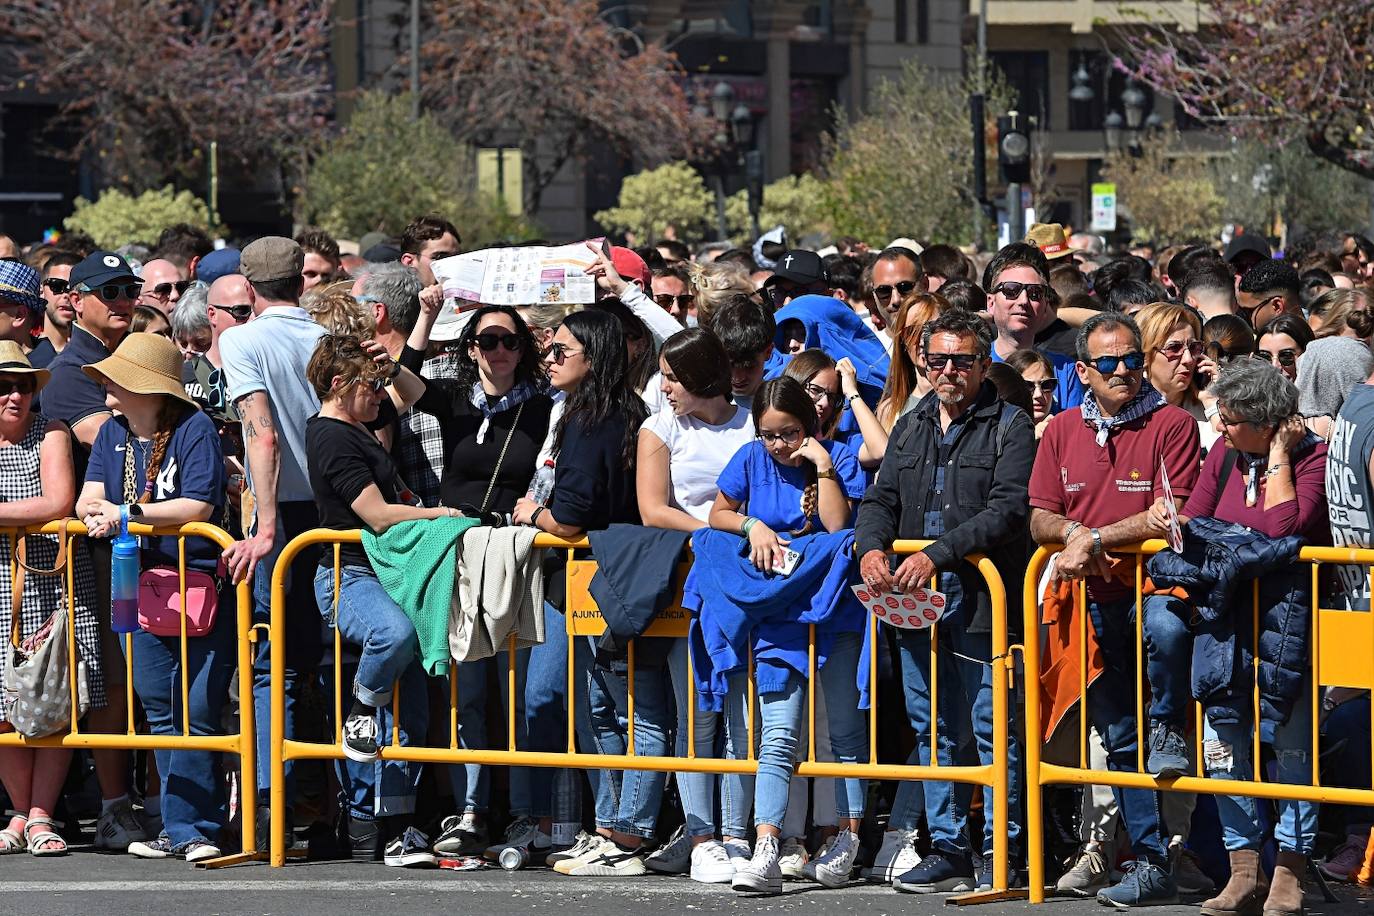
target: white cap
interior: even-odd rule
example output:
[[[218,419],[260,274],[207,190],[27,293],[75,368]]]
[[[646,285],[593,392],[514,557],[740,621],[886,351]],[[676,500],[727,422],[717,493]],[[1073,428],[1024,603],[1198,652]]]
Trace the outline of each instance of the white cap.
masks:
[[[919,255],[924,251],[923,247],[913,239],[905,237],[899,237],[888,243],[887,248],[898,247],[906,248],[914,252]]]

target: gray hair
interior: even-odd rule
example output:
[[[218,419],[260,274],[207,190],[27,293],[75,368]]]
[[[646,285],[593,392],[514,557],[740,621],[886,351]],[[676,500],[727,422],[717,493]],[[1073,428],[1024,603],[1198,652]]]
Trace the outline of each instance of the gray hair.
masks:
[[[414,269],[399,262],[371,264],[363,279],[359,300],[380,302],[385,305],[390,322],[398,331],[408,335],[417,322],[420,307],[419,296],[422,287],[419,277]]]
[[[1276,427],[1288,418],[1296,414],[1298,409],[1298,390],[1280,371],[1269,362],[1255,359],[1238,359],[1221,371],[1208,390],[1223,405],[1240,419],[1261,427]]]
[[[190,285],[175,304],[169,317],[171,333],[174,340],[195,340],[210,335],[210,325],[207,308],[209,285],[198,281]]]
[[[1133,318],[1118,312],[1101,312],[1088,318],[1078,331],[1075,342],[1076,359],[1087,364],[1091,358],[1088,343],[1090,337],[1099,330],[1110,330],[1122,327],[1131,333],[1136,350],[1143,350],[1142,335],[1138,325]]]
[[[992,334],[987,322],[978,315],[959,308],[952,308],[936,316],[926,323],[922,330],[922,350],[928,350],[933,333],[948,333],[963,337],[973,337],[975,344],[975,355],[980,359],[986,359],[991,354]]]

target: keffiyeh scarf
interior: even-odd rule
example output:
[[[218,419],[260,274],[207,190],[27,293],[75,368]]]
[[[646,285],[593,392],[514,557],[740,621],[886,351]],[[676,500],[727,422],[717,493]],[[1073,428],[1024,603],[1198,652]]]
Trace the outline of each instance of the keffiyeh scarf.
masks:
[[[1100,447],[1105,447],[1109,436],[1113,430],[1145,416],[1164,405],[1163,397],[1150,384],[1147,380],[1143,380],[1136,396],[1116,415],[1110,417],[1103,415],[1091,391],[1085,391],[1081,409],[1084,420],[1096,430],[1096,444]]]
[[[518,383],[509,392],[493,401],[486,394],[480,382],[474,382],[470,394],[470,402],[473,407],[482,413],[484,418],[476,436],[476,441],[479,445],[484,443],[493,416],[517,407],[537,394],[537,388],[529,382]]]

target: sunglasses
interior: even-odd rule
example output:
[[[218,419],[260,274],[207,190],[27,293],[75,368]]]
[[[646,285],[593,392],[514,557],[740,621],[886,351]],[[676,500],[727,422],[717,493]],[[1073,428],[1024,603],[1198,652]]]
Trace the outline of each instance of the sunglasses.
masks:
[[[807,383],[804,387],[810,397],[814,400],[818,400],[823,396],[828,398],[832,403],[839,399],[840,391],[833,391],[813,384]]]
[[[1275,352],[1258,350],[1253,354],[1254,358],[1270,363],[1275,363],[1286,368],[1292,368],[1296,363],[1299,353],[1295,348],[1285,348]]]
[[[789,430],[777,433],[761,431],[758,436],[767,444],[773,444],[778,443],[789,446],[797,446],[804,437],[804,431],[798,428],[794,428]]]
[[[228,312],[235,321],[241,323],[249,319],[252,315],[253,307],[249,304],[227,305],[218,305],[210,304],[209,307],[216,310]]]
[[[564,344],[556,342],[550,347],[549,352],[554,362],[559,365],[563,365],[567,357],[580,354],[583,351],[570,349]]]
[[[179,280],[174,283],[170,282],[166,282],[155,285],[149,292],[153,296],[164,299],[169,298],[174,288],[179,296],[185,292],[193,282],[189,280]]]
[[[382,393],[384,389],[391,385],[392,379],[381,377],[366,383],[366,385],[374,395]]]
[[[7,397],[15,393],[23,395],[29,395],[35,392],[36,388],[36,384],[34,380],[30,378],[18,380],[12,380],[0,379],[0,398]]]
[[[1180,341],[1172,341],[1161,347],[1157,348],[1157,352],[1164,354],[1169,361],[1178,361],[1182,356],[1185,350],[1195,358],[1199,357],[1205,348],[1202,342],[1197,340],[1191,340],[1186,342]]]
[[[1041,394],[1048,395],[1053,395],[1057,388],[1058,383],[1057,379],[1045,379],[1036,381],[1025,380],[1025,384],[1029,390],[1033,393],[1038,390]]]
[[[994,295],[1002,295],[1005,299],[1014,301],[1019,298],[1024,291],[1028,299],[1033,302],[1042,302],[1046,297],[1046,286],[1042,284],[1025,284],[1013,281],[1005,281],[995,286],[991,291]]]
[[[978,356],[967,354],[927,353],[924,359],[929,368],[938,371],[944,370],[946,366],[952,363],[955,370],[961,372],[969,372],[978,360]]]
[[[136,300],[140,296],[142,287],[139,283],[119,284],[110,283],[93,289],[88,287],[82,289],[82,292],[95,295],[105,302],[114,302],[120,299]]]
[[[657,294],[652,297],[656,304],[665,309],[671,309],[675,302],[678,309],[684,311],[688,310],[692,306],[695,297],[691,294],[684,294],[678,295],[666,294]]]
[[[1106,355],[1087,360],[1086,364],[1094,369],[1101,375],[1111,375],[1116,371],[1118,366],[1124,364],[1128,371],[1137,371],[1143,369],[1145,362],[1145,355],[1139,351],[1134,351],[1120,356]]]
[[[876,297],[883,300],[887,300],[892,298],[894,291],[903,298],[917,288],[917,281],[900,281],[892,285],[882,285],[874,287],[873,292]]]
[[[499,345],[509,351],[513,352],[522,348],[523,339],[515,333],[500,334],[492,333],[482,333],[475,336],[474,341],[482,352],[491,352],[496,350]]]
[[[43,286],[55,295],[65,294],[71,288],[68,280],[54,277],[43,281]]]

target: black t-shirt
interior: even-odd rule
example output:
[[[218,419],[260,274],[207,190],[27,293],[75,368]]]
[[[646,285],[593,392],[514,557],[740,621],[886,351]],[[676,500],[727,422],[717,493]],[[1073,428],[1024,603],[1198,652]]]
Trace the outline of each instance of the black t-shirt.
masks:
[[[50,340],[44,336],[27,355],[32,368],[47,368],[57,356],[57,352]]]
[[[1040,351],[1068,357],[1076,360],[1076,342],[1078,329],[1070,326],[1062,320],[1056,318],[1053,322],[1038,334],[1035,339],[1035,349]]]
[[[400,504],[401,487],[395,466],[390,456],[373,434],[347,422],[317,415],[307,422],[306,442],[309,477],[319,515],[319,526],[337,530],[365,528],[365,522],[353,511],[352,503],[371,484],[377,485],[385,501],[390,504]],[[361,544],[342,545],[340,557],[343,564],[371,568]],[[320,566],[332,566],[332,551],[321,554]]]

